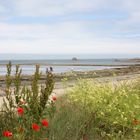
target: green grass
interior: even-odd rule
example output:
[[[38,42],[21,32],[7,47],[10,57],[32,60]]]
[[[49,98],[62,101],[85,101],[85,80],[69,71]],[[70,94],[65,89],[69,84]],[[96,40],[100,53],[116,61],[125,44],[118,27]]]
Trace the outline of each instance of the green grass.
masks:
[[[140,138],[139,134],[140,128],[140,124],[133,124],[133,120],[136,119],[139,123],[140,119],[140,91],[139,80],[135,81],[124,82],[114,83],[101,84],[90,82],[92,81],[79,80],[79,81],[72,90],[68,92],[67,96],[62,97],[58,99],[57,104],[58,111],[55,113],[55,117],[50,120],[50,134],[49,139],[54,140],[69,140],[67,139],[75,140],[79,140],[86,136],[90,140],[98,139],[103,140],[128,140],[132,139],[139,140]]]

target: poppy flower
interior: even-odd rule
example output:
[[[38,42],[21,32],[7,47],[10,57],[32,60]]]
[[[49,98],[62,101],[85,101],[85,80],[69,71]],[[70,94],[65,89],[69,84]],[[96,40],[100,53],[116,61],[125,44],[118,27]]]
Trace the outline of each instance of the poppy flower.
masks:
[[[56,96],[53,96],[52,99],[54,101],[58,100],[57,99]]]
[[[12,132],[8,131],[4,131],[3,134],[4,137],[11,137],[13,135]]]
[[[138,125],[138,123],[139,123],[137,119],[134,119],[132,122],[133,125]]]
[[[24,109],[20,107],[17,109],[19,115],[23,115],[24,111]]]
[[[45,120],[42,120],[42,125],[46,127],[48,127],[49,124],[47,120],[43,119]]]
[[[35,131],[39,131],[40,129],[39,125],[38,125],[35,123],[32,124],[32,129]]]

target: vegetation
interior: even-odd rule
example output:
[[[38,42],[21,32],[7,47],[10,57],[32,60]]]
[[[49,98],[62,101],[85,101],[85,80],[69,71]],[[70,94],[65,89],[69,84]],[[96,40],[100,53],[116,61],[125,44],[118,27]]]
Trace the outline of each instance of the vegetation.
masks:
[[[92,81],[93,80],[85,80],[79,79],[74,87],[70,90],[66,91],[66,94],[61,97],[52,96],[52,92],[54,85],[53,75],[51,71],[47,71],[46,76],[46,80],[44,84],[40,85],[39,83],[39,79],[41,75],[39,71],[39,65],[36,66],[36,71],[32,78],[31,86],[21,86],[21,71],[18,65],[16,68],[16,72],[14,78],[15,79],[11,78],[11,64],[7,65],[7,73],[5,81],[6,85],[5,91],[6,97],[4,100],[4,104],[1,110],[0,117],[0,139],[5,140],[62,140],[133,140],[140,140],[140,92],[139,79],[132,81],[105,83],[100,84]],[[65,83],[65,78],[62,82]]]
[[[77,85],[76,85],[72,91],[70,91],[69,97],[72,103],[79,107],[82,115],[83,115],[85,111],[85,124],[83,124],[81,135],[85,135],[90,139],[96,139],[100,137],[100,139],[121,140],[119,139],[125,140],[134,139],[139,140],[140,138],[139,134],[140,128],[139,119],[140,121],[140,91],[139,80],[129,82],[109,83],[103,84],[94,83],[90,81],[80,80]]]
[[[48,135],[48,131],[46,132],[48,128],[48,121],[46,118],[46,112],[44,111],[47,104],[49,109],[52,109],[54,105],[54,98],[53,96],[49,103],[48,101],[50,96],[52,92],[54,85],[53,76],[51,71],[47,71],[46,74],[46,80],[44,85],[39,86],[38,82],[41,75],[39,71],[39,65],[36,65],[36,69],[35,73],[32,77],[32,79],[31,86],[25,86],[21,87],[21,70],[17,64],[16,68],[16,72],[13,80],[11,77],[12,67],[11,63],[10,62],[7,66],[7,73],[5,81],[5,93],[6,97],[3,99],[4,103],[4,104],[1,111],[0,118],[1,125],[0,126],[0,132],[1,130],[0,136],[3,140],[8,138],[14,140],[27,140],[35,139],[33,140],[45,139]],[[53,112],[50,112],[50,116],[52,116]],[[34,132],[39,132],[37,133]]]

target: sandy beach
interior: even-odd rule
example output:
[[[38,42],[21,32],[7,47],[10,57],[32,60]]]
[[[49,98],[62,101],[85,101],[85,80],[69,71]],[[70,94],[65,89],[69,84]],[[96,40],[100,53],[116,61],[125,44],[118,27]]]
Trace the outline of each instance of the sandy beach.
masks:
[[[117,75],[114,75],[110,74],[109,76],[110,71],[116,72],[116,69],[108,70],[107,71],[105,70],[103,71],[96,71],[96,75],[94,75],[94,78],[92,74],[89,73],[94,73],[92,72],[87,72],[86,74],[84,73],[86,76],[85,78],[85,76],[82,78],[86,79],[90,79],[89,78],[100,83],[110,82],[114,82],[128,80],[133,80],[139,77],[140,77],[140,67],[137,67],[133,68],[123,68],[118,70],[120,71],[117,71]],[[63,77],[64,79],[64,75],[62,74],[63,75],[54,75],[57,76],[59,76],[54,79],[56,80],[54,89],[52,93],[53,95],[60,96],[64,94],[67,87],[69,89],[73,87],[75,84],[78,78],[80,78],[81,77],[77,75],[73,77],[69,75],[69,76],[67,75],[66,77],[68,76],[70,78],[66,81],[66,86],[65,88],[62,82],[61,81]],[[0,106],[2,106],[3,102],[3,98],[5,97],[4,92],[4,82],[3,84],[4,80],[2,77],[0,81],[1,82],[0,93]],[[30,77],[26,78],[29,80],[25,81],[27,80],[23,81],[25,82],[21,81],[25,84],[26,83],[29,87],[30,80],[28,78]],[[42,83],[43,83],[43,79],[39,82]],[[98,72],[100,73],[100,75],[99,77]],[[81,71],[80,76],[82,73]],[[125,70],[125,74],[124,72]],[[127,70],[127,74],[126,72]],[[58,79],[58,78],[59,77],[59,80]],[[95,70],[94,72],[95,73]]]

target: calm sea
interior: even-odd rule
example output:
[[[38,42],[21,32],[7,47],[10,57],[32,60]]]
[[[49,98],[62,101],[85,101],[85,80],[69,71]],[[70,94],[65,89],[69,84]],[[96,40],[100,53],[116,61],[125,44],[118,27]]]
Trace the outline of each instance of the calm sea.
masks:
[[[67,72],[72,70],[77,71],[84,71],[97,70],[108,69],[116,67],[120,67],[116,65],[124,65],[128,64],[130,65],[135,63],[129,63],[119,62],[112,58],[103,58],[105,59],[93,58],[96,56],[84,55],[73,55],[75,56],[69,55],[43,55],[37,54],[39,55],[21,54],[1,54],[0,57],[0,64],[7,64],[10,60],[12,63],[13,64],[24,64],[22,65],[21,66],[22,70],[22,74],[33,74],[35,69],[35,64],[44,64],[40,66],[40,71],[41,69],[42,73],[45,73],[47,65],[49,64],[51,67],[51,64],[95,64],[104,65],[111,64],[115,65],[114,67],[102,66],[53,66],[54,73],[58,73]],[[0,75],[5,75],[6,73],[6,66],[2,65],[0,67]],[[73,61],[72,58],[73,57],[77,57],[78,59],[77,61]],[[13,66],[12,70],[12,74],[14,74],[15,70],[15,66]],[[90,58],[92,59],[89,59]],[[33,65],[30,65],[31,64]]]

